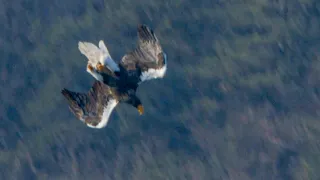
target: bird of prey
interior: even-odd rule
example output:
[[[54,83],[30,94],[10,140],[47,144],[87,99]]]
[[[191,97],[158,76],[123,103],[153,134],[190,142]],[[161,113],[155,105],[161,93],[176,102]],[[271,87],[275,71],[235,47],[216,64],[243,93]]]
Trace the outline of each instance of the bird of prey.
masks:
[[[94,128],[102,128],[106,126],[113,110],[118,103],[127,103],[135,107],[141,115],[145,111],[140,100],[136,95],[136,91],[140,83],[149,80],[159,78],[163,78],[167,69],[167,54],[163,51],[159,41],[152,29],[145,25],[139,25],[137,29],[138,39],[137,47],[132,51],[124,55],[119,63],[116,63],[111,57],[107,48],[101,39],[98,47],[91,43],[87,42],[79,42],[78,47],[81,53],[88,59],[87,70],[96,80],[90,90],[86,93],[74,92],[64,88],[61,92],[67,100],[72,113],[89,127]]]

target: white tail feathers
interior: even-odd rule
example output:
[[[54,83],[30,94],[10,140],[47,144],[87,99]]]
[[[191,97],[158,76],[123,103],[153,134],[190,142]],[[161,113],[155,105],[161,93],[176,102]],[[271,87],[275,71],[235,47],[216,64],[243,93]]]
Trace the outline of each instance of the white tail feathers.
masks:
[[[106,65],[113,71],[120,71],[120,69],[117,63],[115,63],[110,54],[103,40],[100,40],[99,43],[99,47],[102,52],[103,50],[104,56],[104,58],[103,58],[101,63]]]
[[[88,63],[92,65],[94,67],[96,66],[98,62],[106,66],[113,71],[120,71],[118,64],[115,63],[111,57],[108,50],[103,41],[104,40],[100,40],[99,43],[99,48],[95,45],[93,43],[85,42],[79,42],[78,45],[80,52],[88,58]]]
[[[103,51],[109,56],[110,56],[110,54],[103,40],[100,40],[99,43],[99,48]]]
[[[96,65],[99,61],[101,54],[100,49],[99,51],[98,47],[91,43],[87,42],[79,42],[78,44],[78,48],[82,54],[86,56],[89,62],[87,62],[91,64],[95,67]]]

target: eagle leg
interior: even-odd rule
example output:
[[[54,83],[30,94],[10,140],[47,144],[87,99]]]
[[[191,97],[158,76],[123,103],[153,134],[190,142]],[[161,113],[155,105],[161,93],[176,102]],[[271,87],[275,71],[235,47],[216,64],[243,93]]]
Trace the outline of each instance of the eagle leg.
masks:
[[[88,63],[87,68],[91,73],[94,69],[91,64],[89,64]]]
[[[103,72],[104,67],[100,62],[96,65],[96,69],[101,72],[102,70]]]

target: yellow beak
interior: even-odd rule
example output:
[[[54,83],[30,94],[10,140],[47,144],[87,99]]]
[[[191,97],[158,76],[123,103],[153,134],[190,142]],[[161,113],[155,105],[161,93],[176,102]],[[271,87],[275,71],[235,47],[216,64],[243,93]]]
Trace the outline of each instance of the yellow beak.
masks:
[[[144,113],[144,109],[142,105],[138,105],[137,109],[138,109],[139,114],[142,115]]]

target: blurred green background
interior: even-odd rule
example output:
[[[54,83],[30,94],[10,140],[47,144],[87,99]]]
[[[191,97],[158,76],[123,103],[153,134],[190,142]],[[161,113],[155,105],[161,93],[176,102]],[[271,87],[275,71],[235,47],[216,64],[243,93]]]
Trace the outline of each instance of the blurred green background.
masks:
[[[177,180],[181,179],[206,180],[245,180],[249,179],[266,180],[291,180],[320,179],[320,110],[320,80],[320,1],[314,0],[169,0],[50,0],[1,0],[0,5],[0,83],[0,179],[80,180],[87,179]],[[86,60],[77,49],[77,41],[88,41],[97,44],[100,39],[104,40],[113,58],[118,62],[125,53],[133,49],[136,43],[136,28],[142,22],[153,28],[168,56],[168,71],[164,79],[149,81],[139,86],[138,93],[145,107],[145,115],[139,116],[135,109],[125,104],[117,106],[107,127],[99,130],[88,128],[73,116],[60,92],[62,88],[83,92],[87,92],[95,80],[86,71]]]

